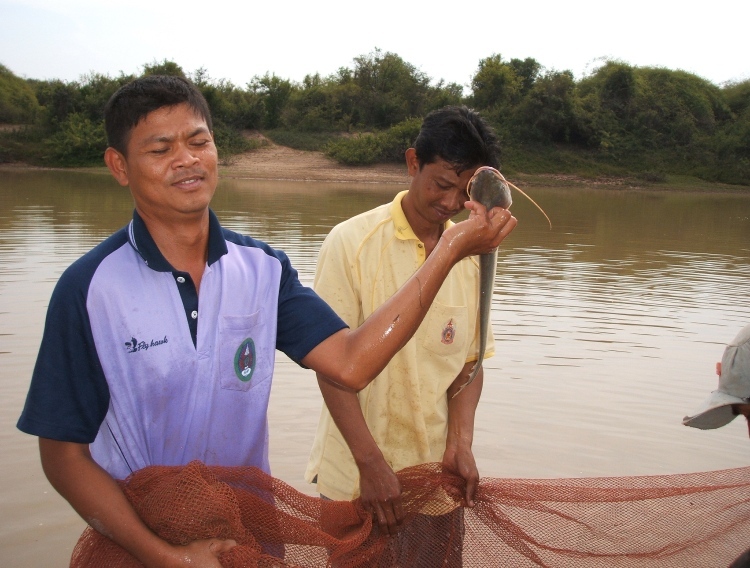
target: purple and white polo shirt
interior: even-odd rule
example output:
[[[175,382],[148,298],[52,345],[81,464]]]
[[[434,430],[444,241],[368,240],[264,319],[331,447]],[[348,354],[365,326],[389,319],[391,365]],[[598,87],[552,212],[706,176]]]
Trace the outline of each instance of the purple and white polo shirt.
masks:
[[[347,326],[312,290],[302,285],[285,254],[251,238],[223,229],[211,211],[208,260],[198,295],[189,274],[174,270],[159,251],[137,212],[132,222],[73,263],[59,279],[50,301],[45,329],[26,404],[17,426],[24,432],[51,439],[91,444],[92,457],[117,480],[148,465],[183,465],[196,458],[210,465],[254,465],[269,473],[267,412],[276,348],[298,362],[326,337]]]

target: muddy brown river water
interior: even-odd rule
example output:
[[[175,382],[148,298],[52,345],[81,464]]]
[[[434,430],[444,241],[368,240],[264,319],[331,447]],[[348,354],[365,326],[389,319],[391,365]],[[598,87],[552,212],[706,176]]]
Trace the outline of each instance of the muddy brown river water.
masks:
[[[676,193],[568,188],[534,188],[533,197],[553,219],[551,231],[544,218],[521,198],[512,206],[520,225],[500,250],[492,314],[498,353],[485,362],[485,386],[476,421],[475,452],[483,477],[578,477],[665,474],[749,466],[750,448],[746,425],[738,420],[721,430],[705,432],[683,427],[681,421],[716,385],[714,367],[725,345],[750,318],[750,194]],[[48,484],[39,466],[36,439],[15,430],[41,337],[47,303],[56,280],[68,264],[130,219],[132,206],[129,194],[104,175],[67,172],[0,172],[0,441],[3,458],[0,470],[0,567],[64,567],[84,524]],[[329,228],[339,221],[390,200],[403,185],[223,180],[212,206],[226,227],[250,234],[286,251],[305,283],[312,283],[317,251]],[[314,493],[302,477],[322,402],[313,375],[278,354],[270,408],[271,462],[274,475],[306,493]]]

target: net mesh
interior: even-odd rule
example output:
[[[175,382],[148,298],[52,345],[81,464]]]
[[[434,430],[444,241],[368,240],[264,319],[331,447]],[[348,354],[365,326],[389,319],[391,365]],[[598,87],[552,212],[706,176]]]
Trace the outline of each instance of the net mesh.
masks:
[[[145,523],[162,538],[176,545],[211,537],[235,539],[239,545],[219,557],[223,567],[421,567],[442,566],[465,567],[652,567],[727,566],[750,545],[750,467],[699,473],[654,476],[548,479],[482,478],[473,508],[461,507],[464,481],[438,464],[426,464],[399,471],[407,519],[396,537],[383,535],[358,500],[350,502],[328,501],[302,493],[255,468],[207,466],[197,461],[182,467],[149,467],[137,472],[121,483],[125,494]],[[142,565],[119,546],[89,527],[81,535],[71,558],[71,567],[134,567]]]

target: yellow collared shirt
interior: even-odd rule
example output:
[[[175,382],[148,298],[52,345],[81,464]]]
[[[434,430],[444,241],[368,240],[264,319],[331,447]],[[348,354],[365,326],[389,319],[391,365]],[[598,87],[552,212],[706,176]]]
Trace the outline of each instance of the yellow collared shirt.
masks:
[[[364,418],[379,448],[394,471],[413,465],[442,460],[446,442],[448,413],[446,392],[466,362],[476,360],[478,356],[478,265],[475,258],[466,258],[454,266],[413,338],[394,357],[380,375],[358,395]],[[401,202],[407,191],[402,191],[393,201],[352,218],[334,227],[321,247],[314,284],[315,290],[351,328],[356,328],[378,307],[406,282],[425,261],[425,246],[415,235],[403,212]],[[359,472],[348,446],[324,404],[305,477],[309,483],[317,476],[318,493],[333,499],[350,500],[359,496]],[[490,329],[485,358],[494,355],[494,340]]]

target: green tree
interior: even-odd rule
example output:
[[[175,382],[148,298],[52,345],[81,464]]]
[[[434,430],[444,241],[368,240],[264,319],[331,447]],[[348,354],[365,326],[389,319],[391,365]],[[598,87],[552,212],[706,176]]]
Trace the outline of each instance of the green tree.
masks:
[[[531,91],[537,79],[542,74],[542,65],[533,58],[526,58],[522,60],[514,58],[510,60],[509,64],[521,81],[521,95],[525,95]]]
[[[80,85],[74,82],[67,83],[59,80],[32,82],[37,99],[43,110],[41,123],[48,128],[53,128],[67,118],[72,113],[77,112],[82,109]]]
[[[92,73],[82,77],[77,84],[79,89],[79,98],[76,105],[76,112],[82,112],[92,120],[97,121],[103,120],[103,111],[109,99],[120,87],[134,79],[132,75],[121,75],[115,78],[96,73]]]
[[[524,82],[511,64],[503,62],[501,54],[495,54],[480,61],[477,70],[471,82],[473,104],[479,109],[506,109],[518,102],[522,93]]]
[[[739,116],[750,107],[750,79],[740,82],[735,82],[727,84],[721,89],[724,99],[730,110],[735,116]]]
[[[427,96],[427,101],[425,111],[428,112],[441,108],[448,105],[458,105],[462,104],[464,99],[463,94],[463,87],[457,83],[453,82],[446,84],[442,79],[434,86],[429,88]]]
[[[682,71],[675,71],[659,68],[642,68],[637,71],[638,83],[637,97],[634,101],[634,130],[640,135],[651,139],[654,147],[686,147],[691,145],[704,143],[715,131],[717,123],[729,117],[730,111],[722,97],[719,88],[698,76]]]
[[[559,72],[552,71],[535,80],[532,88],[519,106],[517,117],[521,122],[519,137],[531,140],[560,143],[573,142],[580,142],[580,137],[578,133],[576,109],[577,103],[574,77],[570,71]]]
[[[618,117],[623,118],[630,114],[632,101],[636,95],[636,72],[634,68],[627,64],[614,61],[609,61],[596,73],[596,79],[600,82],[599,93],[602,108],[611,111]]]
[[[429,89],[429,78],[423,73],[394,53],[382,51],[376,48],[372,53],[354,58],[355,65],[352,76],[353,81],[358,87],[358,104],[361,122],[365,127],[386,128],[410,117],[424,115]]]
[[[750,79],[742,82],[732,83],[722,88],[722,94],[732,114],[731,119],[724,121],[719,127],[715,137],[715,145],[717,157],[717,172],[716,179],[729,183],[750,184]]]
[[[79,81],[66,83],[58,80],[48,81],[38,81],[33,83],[37,98],[43,109],[41,124],[45,127],[55,131],[74,113],[80,114],[95,122],[103,120],[104,107],[111,96],[119,87],[132,80],[134,76],[122,75],[116,78],[112,78],[106,75],[92,73],[82,77]]]
[[[33,124],[41,110],[35,95],[34,91],[28,82],[16,76],[4,65],[0,64],[0,123],[23,124]]]
[[[603,155],[642,169],[657,168],[707,176],[709,171],[716,171],[716,130],[732,119],[732,112],[721,90],[715,85],[693,74],[661,68],[636,68],[623,63],[609,61],[578,84],[579,102],[577,109],[579,131],[591,146],[603,151]]]
[[[49,154],[53,162],[60,165],[71,166],[89,165],[101,163],[103,154],[107,146],[104,126],[101,121],[94,121],[80,113],[72,113],[61,122],[58,129],[48,141]]]
[[[336,96],[337,84],[334,78],[324,78],[317,74],[305,76],[300,86],[291,93],[284,114],[284,122],[285,126],[308,132],[329,132],[335,129],[347,129],[346,119],[342,122],[343,114],[337,104]]]
[[[165,59],[160,62],[153,61],[153,63],[144,65],[143,76],[158,75],[163,75],[178,76],[184,78],[188,78],[181,66],[170,60]]]
[[[222,79],[216,81],[211,78],[205,68],[201,67],[188,77],[200,90],[207,102],[212,115],[214,140],[217,147],[222,164],[227,164],[231,162],[234,155],[257,147],[257,142],[253,142],[243,135],[242,130],[259,128],[263,114],[262,100],[255,94],[239,88],[229,81]]]
[[[196,85],[201,91],[209,106],[214,122],[238,130],[259,128],[262,124],[264,112],[263,100],[258,94],[239,88],[229,81],[225,80],[212,81],[206,73],[193,79]]]
[[[272,129],[281,125],[282,114],[286,104],[295,88],[289,80],[279,78],[274,74],[267,73],[262,77],[255,76],[248,86],[251,92],[258,96],[262,102],[264,110],[264,114],[262,123],[264,127]]]

